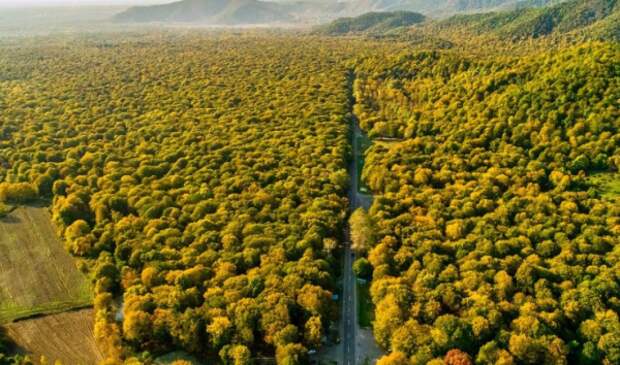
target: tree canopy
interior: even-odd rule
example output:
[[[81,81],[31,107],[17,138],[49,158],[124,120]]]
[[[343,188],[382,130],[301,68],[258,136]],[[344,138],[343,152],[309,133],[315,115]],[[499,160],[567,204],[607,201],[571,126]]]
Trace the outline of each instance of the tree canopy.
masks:
[[[51,197],[53,219],[70,252],[87,263],[96,286],[96,337],[111,362],[141,350],[155,354],[178,348],[203,356],[217,356],[230,363],[245,363],[249,357],[274,354],[284,363],[304,363],[308,349],[316,347],[337,315],[331,299],[338,268],[336,253],[341,241],[346,211],[346,170],[349,99],[344,61],[352,48],[340,41],[311,40],[300,47],[295,37],[204,35],[199,32],[191,34],[151,34],[134,39],[127,35],[100,41],[97,36],[82,38],[68,48],[61,38],[25,47],[5,45],[0,54],[0,97],[0,201],[22,203],[35,198]],[[123,324],[115,322],[121,296]]]
[[[452,363],[586,364],[618,362],[620,330],[617,313],[620,309],[619,260],[620,207],[616,200],[602,197],[588,182],[588,174],[618,171],[620,152],[620,62],[620,49],[617,44],[594,42],[519,56],[478,56],[448,51],[416,51],[365,59],[359,64],[355,86],[356,108],[362,126],[374,138],[395,137],[400,141],[376,141],[367,153],[363,176],[376,197],[368,215],[376,226],[376,244],[367,255],[374,269],[371,294],[376,307],[375,335],[380,345],[394,352],[385,359],[388,364],[406,355],[411,364],[425,364],[431,360]]]

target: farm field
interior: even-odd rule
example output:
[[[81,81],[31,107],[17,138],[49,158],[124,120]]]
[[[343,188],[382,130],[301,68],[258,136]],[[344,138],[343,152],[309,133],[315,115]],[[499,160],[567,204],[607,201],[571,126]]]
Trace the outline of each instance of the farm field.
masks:
[[[45,313],[55,313],[74,308],[88,306],[91,302],[91,288],[85,276],[77,270],[74,259],[65,250],[62,243],[57,237],[50,220],[50,215],[45,207],[20,207],[0,221],[0,259],[0,323],[6,323],[18,319]]]
[[[59,359],[63,364],[86,365],[96,364],[102,360],[102,355],[95,343],[93,332],[93,319],[94,313],[92,309],[82,309],[15,322],[6,326],[9,334],[18,347],[19,351],[30,356],[34,361],[38,361],[43,354],[50,364]]]

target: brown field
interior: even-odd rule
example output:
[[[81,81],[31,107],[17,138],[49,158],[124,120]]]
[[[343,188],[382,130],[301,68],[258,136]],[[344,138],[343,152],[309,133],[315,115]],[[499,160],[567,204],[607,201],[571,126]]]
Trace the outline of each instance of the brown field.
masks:
[[[16,322],[6,325],[9,335],[17,345],[20,353],[28,354],[37,364],[42,354],[53,364],[55,360],[59,360],[66,365],[94,365],[103,359],[102,355],[96,346],[93,334],[93,309],[83,309],[81,310],[73,311],[40,317]]]
[[[50,215],[46,207],[21,207],[0,220],[0,324],[39,314],[57,313],[67,310],[88,306],[92,301],[91,287],[85,276],[77,270],[75,260],[66,252],[51,223]]]

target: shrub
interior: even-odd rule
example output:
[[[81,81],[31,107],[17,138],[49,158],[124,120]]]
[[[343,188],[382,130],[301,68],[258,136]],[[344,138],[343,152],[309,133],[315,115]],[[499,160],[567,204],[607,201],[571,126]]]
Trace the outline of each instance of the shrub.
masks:
[[[0,183],[0,202],[19,203],[27,203],[32,201],[37,198],[37,192],[33,185],[29,183],[8,183]]]

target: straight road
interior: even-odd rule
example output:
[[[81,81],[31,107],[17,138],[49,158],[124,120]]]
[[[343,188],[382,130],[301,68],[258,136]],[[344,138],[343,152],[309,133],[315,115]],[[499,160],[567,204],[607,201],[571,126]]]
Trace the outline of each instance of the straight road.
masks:
[[[343,365],[355,365],[355,347],[356,313],[355,288],[355,278],[352,269],[352,252],[349,244],[347,245],[344,262],[345,266],[343,285],[343,313],[342,317],[344,322],[343,355]]]
[[[350,234],[350,228],[347,228],[345,253],[344,261],[343,290],[343,309],[342,318],[344,322],[343,349],[343,365],[355,365],[356,361],[356,353],[357,306],[356,279],[352,269],[352,265],[355,257],[351,249]],[[358,179],[359,173],[358,169],[360,153],[357,139],[363,135],[357,119],[354,115],[351,119],[351,127],[352,131],[351,135],[352,155],[348,168],[350,181],[349,190],[350,213],[361,207],[368,209],[372,201],[372,197],[359,192]]]
[[[369,355],[374,358],[377,351],[369,351],[377,348],[370,332],[359,327],[357,321],[357,288],[355,275],[353,271],[353,263],[355,256],[351,247],[351,231],[347,224],[345,252],[344,257],[343,286],[342,293],[343,297],[342,304],[343,339],[342,343],[343,365],[356,365],[358,357],[365,358]],[[365,135],[359,126],[359,122],[351,107],[351,141],[352,157],[349,163],[349,208],[351,214],[358,208],[369,209],[372,202],[372,195],[360,193],[358,177],[361,172],[358,167],[361,154],[360,147],[356,141]],[[353,99],[353,84],[355,80],[355,75],[352,71],[349,75],[349,94]],[[355,105],[355,100],[351,101],[351,106]],[[369,338],[372,343],[367,347]],[[358,346],[361,346],[357,355]]]

